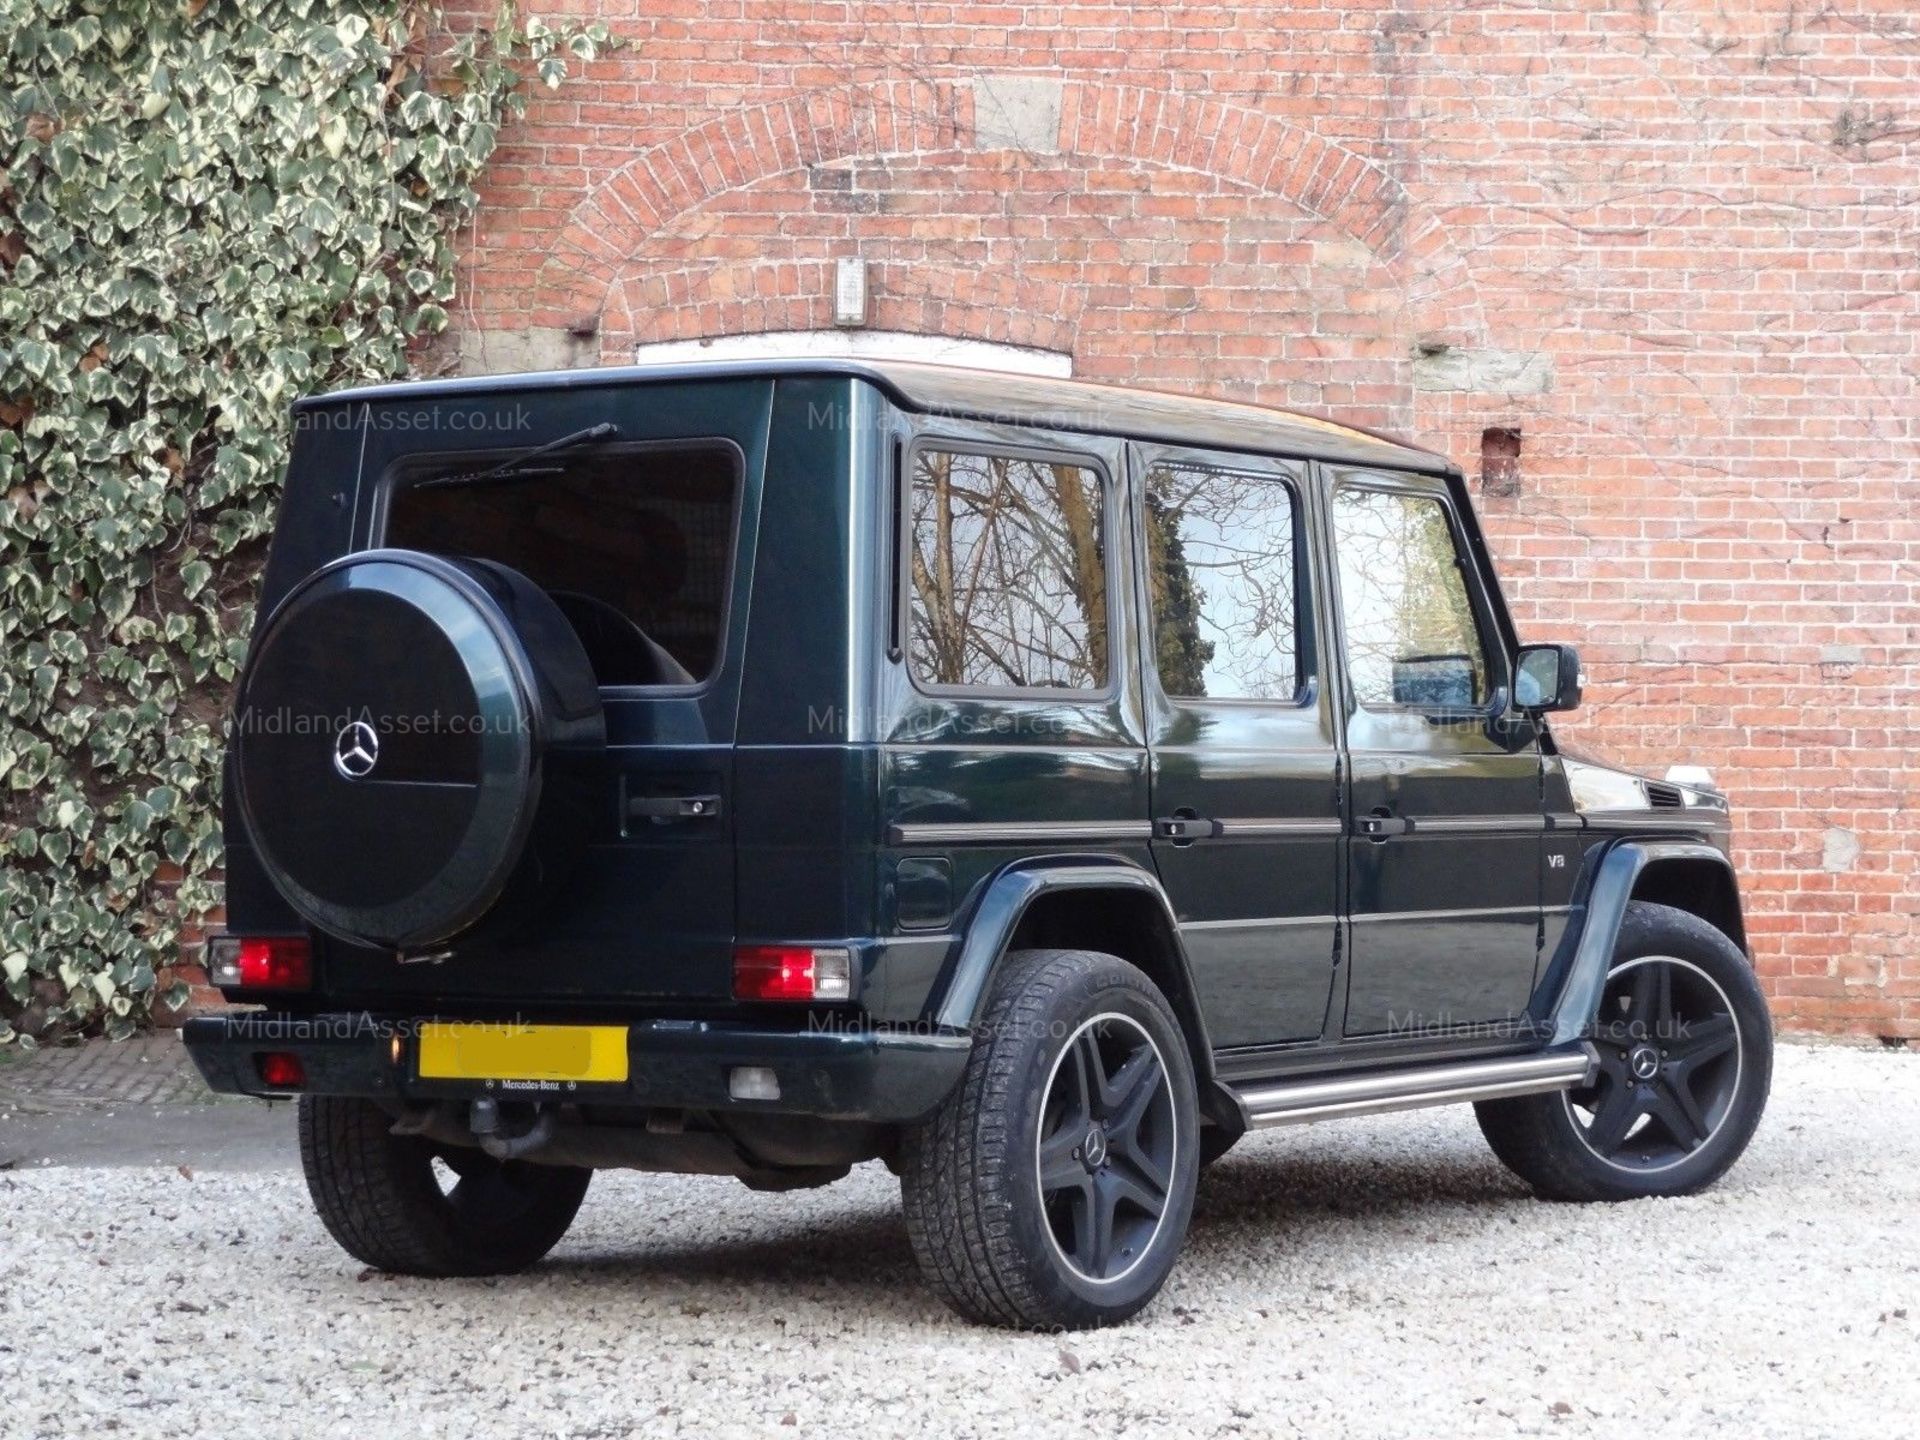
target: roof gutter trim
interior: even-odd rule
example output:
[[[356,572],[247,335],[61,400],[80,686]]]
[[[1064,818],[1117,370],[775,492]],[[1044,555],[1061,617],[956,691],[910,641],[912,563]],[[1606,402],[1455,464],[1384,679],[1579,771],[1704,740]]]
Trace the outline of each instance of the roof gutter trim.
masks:
[[[712,361],[596,367],[568,370],[399,382],[350,388],[295,400],[295,415],[339,404],[405,401],[424,403],[460,398],[575,391],[631,384],[723,379],[832,377],[860,379],[881,389],[898,407],[916,413],[1010,425],[1041,423],[1012,409],[928,404],[906,390],[886,365],[854,359],[794,357],[762,360]],[[1433,474],[1458,474],[1457,468],[1443,455],[1358,428],[1274,408],[1126,387],[1102,387],[1074,379],[1056,383],[1192,402],[1197,406],[1226,405],[1245,411],[1251,424],[1267,419],[1276,427],[1295,426],[1325,433],[1320,443],[1276,435],[1271,447],[1212,442],[1211,448],[1393,466]],[[1187,436],[1120,420],[1101,425],[1075,424],[1071,416],[1049,412],[1045,422],[1049,428],[1169,443],[1198,443]],[[1205,428],[1205,413],[1195,416],[1194,428]],[[1033,377],[1006,376],[1008,383],[1019,384]],[[1366,453],[1375,447],[1392,453],[1389,457]],[[991,379],[999,372],[982,371],[968,373]]]

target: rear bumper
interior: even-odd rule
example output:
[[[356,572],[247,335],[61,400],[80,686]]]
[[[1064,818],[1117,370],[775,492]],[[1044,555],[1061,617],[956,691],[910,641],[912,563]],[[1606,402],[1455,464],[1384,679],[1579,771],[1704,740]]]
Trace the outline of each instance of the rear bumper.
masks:
[[[264,1053],[289,1053],[299,1057],[307,1082],[297,1093],[402,1101],[470,1098],[490,1094],[499,1099],[815,1116],[822,1118],[894,1123],[916,1120],[934,1109],[959,1081],[972,1043],[968,1036],[867,1030],[791,1032],[700,1022],[643,1021],[628,1026],[629,1079],[615,1084],[529,1086],[420,1078],[415,1072],[412,1041],[420,1018],[354,1012],[308,1015],[253,1012],[189,1020],[182,1036],[206,1083],[216,1092],[264,1097],[289,1094],[262,1082],[258,1059]],[[779,1100],[743,1101],[729,1096],[729,1072],[739,1065],[770,1068],[779,1082]]]

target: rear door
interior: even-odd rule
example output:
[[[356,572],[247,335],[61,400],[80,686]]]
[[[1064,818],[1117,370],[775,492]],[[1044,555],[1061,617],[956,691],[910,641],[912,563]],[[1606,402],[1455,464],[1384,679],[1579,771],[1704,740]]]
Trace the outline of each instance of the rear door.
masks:
[[[370,495],[356,549],[384,545],[495,560],[522,572],[554,596],[580,636],[595,669],[607,722],[608,760],[599,814],[585,859],[532,934],[473,936],[445,966],[396,966],[390,956],[356,952],[332,957],[328,989],[397,995],[429,991],[437,1002],[476,998],[616,1004],[650,996],[697,1002],[729,999],[735,912],[733,757],[752,565],[768,425],[772,381],[736,381],[590,387],[470,400],[437,400],[431,412],[371,413],[363,483]],[[492,466],[605,420],[619,425],[619,439],[534,459],[523,477],[471,486],[422,487],[421,480]]]
[[[1308,531],[1306,466],[1294,461],[1137,445],[1132,453],[1143,634],[1142,665],[1150,759],[1154,861],[1176,912],[1213,1045],[1227,1047],[1319,1038],[1335,972],[1339,867],[1342,850],[1334,711],[1319,679]]]
[[[1106,853],[1147,864],[1147,787],[1135,672],[1124,662],[1134,645],[1121,484],[1121,444],[1101,437],[936,419],[903,449],[899,487],[896,664],[882,672],[881,818],[887,847],[881,863],[900,928],[925,931],[917,979],[908,963],[891,967],[896,991],[880,1001],[896,1013],[914,1013],[931,989],[960,907],[1005,865],[1042,853]]]
[[[1349,977],[1343,1028],[1345,1035],[1466,1039],[1524,1013],[1531,991],[1540,931],[1539,855],[1544,828],[1539,753],[1533,728],[1506,715],[1506,657],[1464,546],[1464,530],[1444,482],[1433,478],[1333,470],[1329,528],[1339,606],[1350,774],[1349,899]]]

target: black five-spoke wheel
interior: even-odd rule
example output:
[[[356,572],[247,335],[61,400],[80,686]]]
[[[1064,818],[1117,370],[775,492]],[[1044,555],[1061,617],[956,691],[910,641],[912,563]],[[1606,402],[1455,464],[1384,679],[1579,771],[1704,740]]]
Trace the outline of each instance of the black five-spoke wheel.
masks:
[[[1198,1171],[1198,1095],[1186,1039],[1165,995],[1143,972],[1112,955],[1089,951],[1032,949],[1009,954],[997,975],[961,1082],[936,1111],[902,1137],[900,1164],[909,1235],[924,1272],[961,1314],[994,1323],[1047,1330],[1118,1324],[1149,1303],[1175,1264],[1191,1213]]]
[[[1045,1097],[1037,1147],[1037,1177],[1049,1229],[1063,1260],[1079,1275],[1096,1283],[1118,1279],[1132,1269],[1146,1252],[1166,1213],[1178,1145],[1173,1096],[1163,1058],[1151,1035],[1136,1021],[1121,1014],[1104,1014],[1087,1021],[1072,1036],[1058,1058]]]
[[[1727,1116],[1739,1079],[1741,1047],[1731,1002],[1722,988],[1701,967],[1677,957],[1645,955],[1620,964],[1611,972],[1592,1036],[1600,1064],[1593,1084],[1566,1094],[1582,1139],[1602,1161],[1626,1168],[1648,1170],[1675,1164],[1708,1142]]]
[[[1574,1201],[1613,1200],[1694,1193],[1722,1175],[1747,1145],[1764,1111],[1771,1075],[1772,1034],[1766,1003],[1749,961],[1729,936],[1700,917],[1665,905],[1634,900],[1622,920],[1600,1002],[1585,1031],[1599,1062],[1590,1082],[1571,1091],[1477,1102],[1476,1111],[1483,1131],[1499,1158],[1545,1197]]]

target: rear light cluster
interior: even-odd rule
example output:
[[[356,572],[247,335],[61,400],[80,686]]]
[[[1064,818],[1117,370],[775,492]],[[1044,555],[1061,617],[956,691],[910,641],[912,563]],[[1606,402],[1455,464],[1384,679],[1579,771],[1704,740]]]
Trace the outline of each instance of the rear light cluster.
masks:
[[[304,937],[246,937],[224,935],[211,937],[207,943],[207,965],[210,982],[217,988],[301,990],[312,987],[312,963],[310,942]]]
[[[736,999],[786,1002],[841,1001],[851,998],[852,955],[849,949],[781,945],[741,946],[734,952],[733,989]]]

